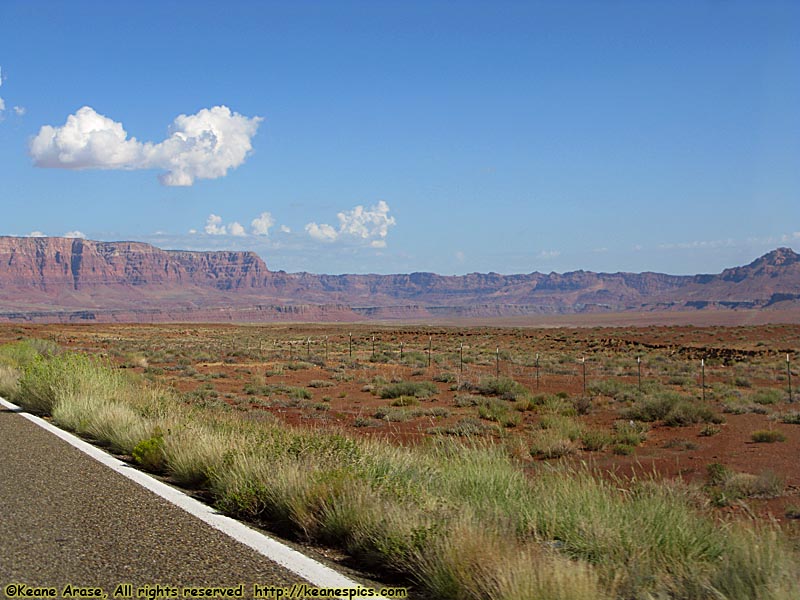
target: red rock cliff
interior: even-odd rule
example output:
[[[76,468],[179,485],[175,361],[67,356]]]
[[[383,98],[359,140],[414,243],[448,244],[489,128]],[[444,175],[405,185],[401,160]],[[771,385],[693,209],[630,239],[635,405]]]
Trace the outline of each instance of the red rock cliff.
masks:
[[[0,237],[0,288],[22,288],[52,291],[68,288],[79,290],[99,286],[127,286],[158,285],[167,287],[192,285],[223,290],[263,287],[268,270],[262,259],[252,252],[206,252],[166,251],[141,242],[102,242],[63,238],[28,238]]]
[[[141,242],[99,242],[80,239],[0,237],[0,319],[39,319],[54,311],[76,311],[99,319],[102,311],[116,310],[119,318],[158,320],[204,318],[212,321],[223,317],[215,310],[228,310],[234,319],[265,320],[276,318],[313,318],[308,306],[302,316],[294,312],[301,305],[334,306],[323,319],[347,318],[351,307],[367,318],[456,314],[508,315],[566,312],[725,308],[754,308],[800,304],[800,257],[789,248],[780,248],[743,267],[730,268],[717,275],[675,276],[656,273],[595,273],[583,270],[566,273],[503,275],[495,273],[442,276],[431,273],[383,275],[320,275],[308,273],[270,272],[262,259],[253,252],[199,252],[163,250]]]

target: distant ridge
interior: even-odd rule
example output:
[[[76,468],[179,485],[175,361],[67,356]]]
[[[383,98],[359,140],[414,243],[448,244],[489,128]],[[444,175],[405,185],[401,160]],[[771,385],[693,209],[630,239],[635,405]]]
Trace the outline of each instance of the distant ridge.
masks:
[[[502,275],[496,273],[443,276],[431,273],[384,275],[325,275],[271,271],[256,253],[229,251],[205,252],[163,250],[142,242],[105,242],[66,238],[0,237],[0,321],[106,322],[319,320],[422,319],[429,317],[494,317],[578,313],[756,309],[775,310],[800,307],[800,256],[789,248],[778,248],[744,266],[725,269],[722,273],[679,276],[654,273],[596,273],[582,270],[566,273]]]

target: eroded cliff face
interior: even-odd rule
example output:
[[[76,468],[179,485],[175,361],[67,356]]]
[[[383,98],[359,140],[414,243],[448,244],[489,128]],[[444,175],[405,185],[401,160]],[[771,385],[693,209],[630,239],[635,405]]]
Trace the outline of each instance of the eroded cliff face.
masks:
[[[0,237],[0,288],[8,289],[17,287],[52,292],[67,289],[78,291],[93,287],[109,287],[153,286],[176,287],[191,285],[223,290],[255,288],[262,288],[268,271],[262,259],[252,252],[205,252],[165,251],[148,244],[137,242],[99,242],[80,239],[56,238],[26,238]]]
[[[319,275],[308,273],[270,272],[262,259],[253,252],[198,252],[163,250],[141,242],[101,242],[78,239],[0,237],[0,320],[36,319],[76,320],[129,320],[133,321],[196,320],[350,320],[360,318],[420,319],[429,316],[503,316],[605,311],[609,312],[720,308],[761,308],[800,302],[800,257],[789,248],[777,249],[745,266],[725,270],[717,275],[675,276],[656,273],[596,273],[584,270],[565,273],[502,275],[497,273],[444,276],[431,273],[384,275]]]

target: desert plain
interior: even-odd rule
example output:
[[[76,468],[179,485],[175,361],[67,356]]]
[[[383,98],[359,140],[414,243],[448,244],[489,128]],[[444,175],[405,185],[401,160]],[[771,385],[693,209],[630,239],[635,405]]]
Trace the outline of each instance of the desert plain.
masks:
[[[249,420],[269,420],[306,428],[379,438],[410,446],[441,435],[502,445],[532,474],[546,463],[565,462],[584,464],[608,476],[683,480],[698,486],[711,509],[727,517],[778,521],[791,529],[800,517],[800,379],[796,363],[800,346],[800,325],[791,322],[730,325],[733,313],[724,313],[729,325],[680,324],[681,315],[672,315],[673,325],[650,324],[630,315],[589,327],[589,320],[541,320],[534,326],[518,321],[449,322],[440,325],[356,324],[61,324],[0,326],[0,343],[38,337],[53,341],[61,348],[103,357],[112,367],[135,373],[178,392],[185,404],[225,408]],[[739,482],[729,490],[720,473]],[[713,323],[715,312],[703,316]]]

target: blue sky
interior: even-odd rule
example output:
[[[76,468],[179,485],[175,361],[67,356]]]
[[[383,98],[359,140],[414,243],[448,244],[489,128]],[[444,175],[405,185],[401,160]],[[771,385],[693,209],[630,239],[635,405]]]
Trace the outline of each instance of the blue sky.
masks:
[[[0,234],[84,235],[90,239],[146,241],[168,249],[253,249],[275,270],[323,272],[561,272],[579,269],[609,271],[713,272],[749,261],[778,245],[800,249],[800,3],[763,1],[453,2],[429,1],[211,2],[3,1],[0,5],[0,202],[4,211]]]

